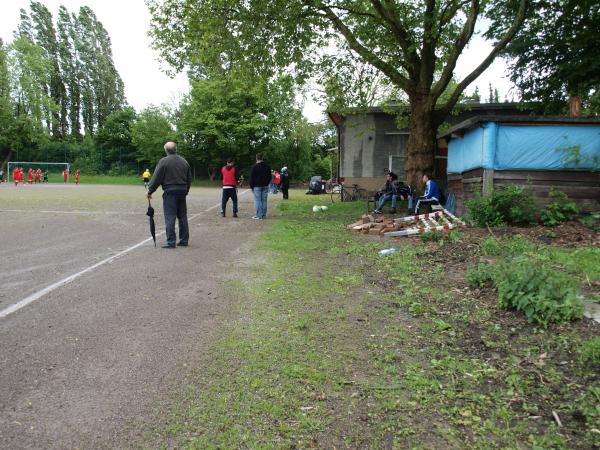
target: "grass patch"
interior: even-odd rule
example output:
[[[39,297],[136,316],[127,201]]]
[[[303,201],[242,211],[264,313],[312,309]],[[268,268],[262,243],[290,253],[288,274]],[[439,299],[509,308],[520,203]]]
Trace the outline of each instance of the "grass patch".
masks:
[[[463,234],[435,242],[395,241],[398,252],[381,258],[377,253],[391,242],[349,232],[343,227],[363,214],[363,203],[335,203],[326,212],[312,213],[316,199],[298,194],[278,206],[280,216],[259,239],[259,257],[234,285],[235,310],[213,352],[213,364],[198,371],[192,384],[182,393],[160,433],[160,446],[191,448],[592,448],[600,443],[594,425],[599,409],[598,374],[590,362],[596,359],[597,343],[584,341],[600,331],[587,321],[541,328],[527,323],[521,314],[500,309],[488,288],[468,288],[463,281],[456,281],[448,269],[466,270],[466,258],[456,258],[462,249],[471,258],[475,249],[504,258],[528,255],[558,266],[566,273],[584,270],[587,277],[595,277],[595,251],[549,250],[541,255],[537,246],[527,241],[467,242]],[[563,428],[556,426],[552,410],[561,417]]]

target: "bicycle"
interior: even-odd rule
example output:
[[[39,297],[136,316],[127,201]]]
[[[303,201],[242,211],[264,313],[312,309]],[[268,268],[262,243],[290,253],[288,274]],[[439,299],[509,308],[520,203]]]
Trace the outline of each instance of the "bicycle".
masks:
[[[368,196],[366,189],[360,188],[357,184],[353,184],[351,188],[346,187],[342,184],[333,184],[331,190],[331,202],[335,203],[339,196],[339,201],[344,202],[362,200],[366,200]]]

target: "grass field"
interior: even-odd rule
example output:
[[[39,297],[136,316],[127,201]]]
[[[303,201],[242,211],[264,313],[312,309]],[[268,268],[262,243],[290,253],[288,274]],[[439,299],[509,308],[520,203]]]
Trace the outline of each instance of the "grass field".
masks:
[[[198,368],[195,379],[176,397],[172,411],[164,412],[168,424],[148,431],[164,445],[189,448],[591,448],[600,445],[600,390],[598,366],[600,359],[600,326],[588,320],[543,327],[528,323],[521,313],[500,309],[493,289],[472,289],[465,283],[465,271],[470,263],[491,252],[533,254],[576,276],[581,284],[597,283],[600,254],[595,247],[563,248],[542,245],[524,238],[497,238],[493,244],[482,233],[456,232],[437,242],[401,241],[392,243],[348,232],[343,226],[361,216],[363,204],[331,204],[328,213],[312,214],[312,205],[324,201],[297,195],[279,206],[280,217],[262,237],[254,269],[246,270],[231,287],[236,306],[214,350],[212,366]],[[393,244],[399,251],[387,257],[378,257],[378,251]]]

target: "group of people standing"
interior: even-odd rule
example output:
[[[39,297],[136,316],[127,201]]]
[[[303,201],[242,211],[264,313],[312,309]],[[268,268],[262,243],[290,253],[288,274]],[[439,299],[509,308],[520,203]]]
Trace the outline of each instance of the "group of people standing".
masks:
[[[47,169],[43,171],[38,167],[36,171],[32,168],[29,168],[27,175],[27,184],[48,183],[48,171]],[[23,167],[15,167],[12,174],[15,187],[17,187],[20,183],[25,184],[25,176]],[[66,184],[68,180],[69,172],[66,168],[62,173],[63,177],[63,183]],[[74,177],[75,184],[78,184],[80,173],[78,168],[75,172]]]
[[[48,172],[46,169],[43,173],[43,181],[42,178],[42,172],[40,168],[36,170],[29,168],[27,175],[27,184],[48,183]],[[13,170],[13,179],[15,186],[18,186],[19,182],[25,184],[24,173],[23,167],[15,167]]]
[[[192,184],[192,171],[186,160],[177,154],[177,145],[173,142],[167,142],[164,147],[166,155],[158,163],[151,178],[149,170],[145,171],[142,176],[147,187],[147,199],[151,199],[154,192],[161,186],[163,190],[163,210],[165,219],[166,237],[166,243],[163,248],[172,249],[178,246],[187,247],[189,239],[189,231],[186,199]],[[264,220],[267,215],[267,206],[269,187],[273,181],[273,173],[270,167],[263,159],[261,154],[256,154],[256,162],[252,167],[250,174],[249,184],[254,196],[255,212],[253,219]],[[221,170],[222,186],[221,215],[225,218],[227,202],[232,199],[233,217],[238,217],[238,207],[237,188],[240,176],[232,158],[229,158]],[[282,191],[284,199],[288,200],[288,194],[290,175],[287,167],[282,167],[279,179],[279,187]],[[175,225],[177,220],[179,224],[179,243],[177,239]]]
[[[251,170],[250,175],[249,184],[254,196],[255,212],[253,219],[262,220],[266,218],[269,192],[276,193],[281,189],[284,201],[289,198],[289,192],[290,174],[288,169],[285,165],[280,172],[271,170],[270,166],[263,160],[262,154],[256,154],[256,161]],[[226,165],[221,168],[221,176],[223,184],[223,189],[221,205],[221,216],[226,217],[226,207],[230,197],[233,205],[233,217],[237,217],[238,208],[237,191],[237,187],[240,176],[232,158],[228,158]]]

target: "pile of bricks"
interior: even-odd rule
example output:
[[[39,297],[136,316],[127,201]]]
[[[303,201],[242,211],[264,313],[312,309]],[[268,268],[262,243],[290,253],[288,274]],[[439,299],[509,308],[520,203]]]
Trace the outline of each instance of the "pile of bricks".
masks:
[[[392,237],[397,237],[417,235],[439,231],[448,231],[458,226],[463,227],[467,225],[464,222],[445,209],[441,209],[430,213],[404,217],[393,219],[388,219],[382,216],[376,217],[366,214],[362,216],[361,220],[347,226],[348,229],[358,231],[364,234]]]
[[[403,223],[394,222],[394,220],[382,216],[376,217],[365,213],[360,220],[347,226],[347,228],[353,230],[361,232],[362,234],[366,234],[378,236],[382,236],[388,232],[401,230],[407,226]]]

